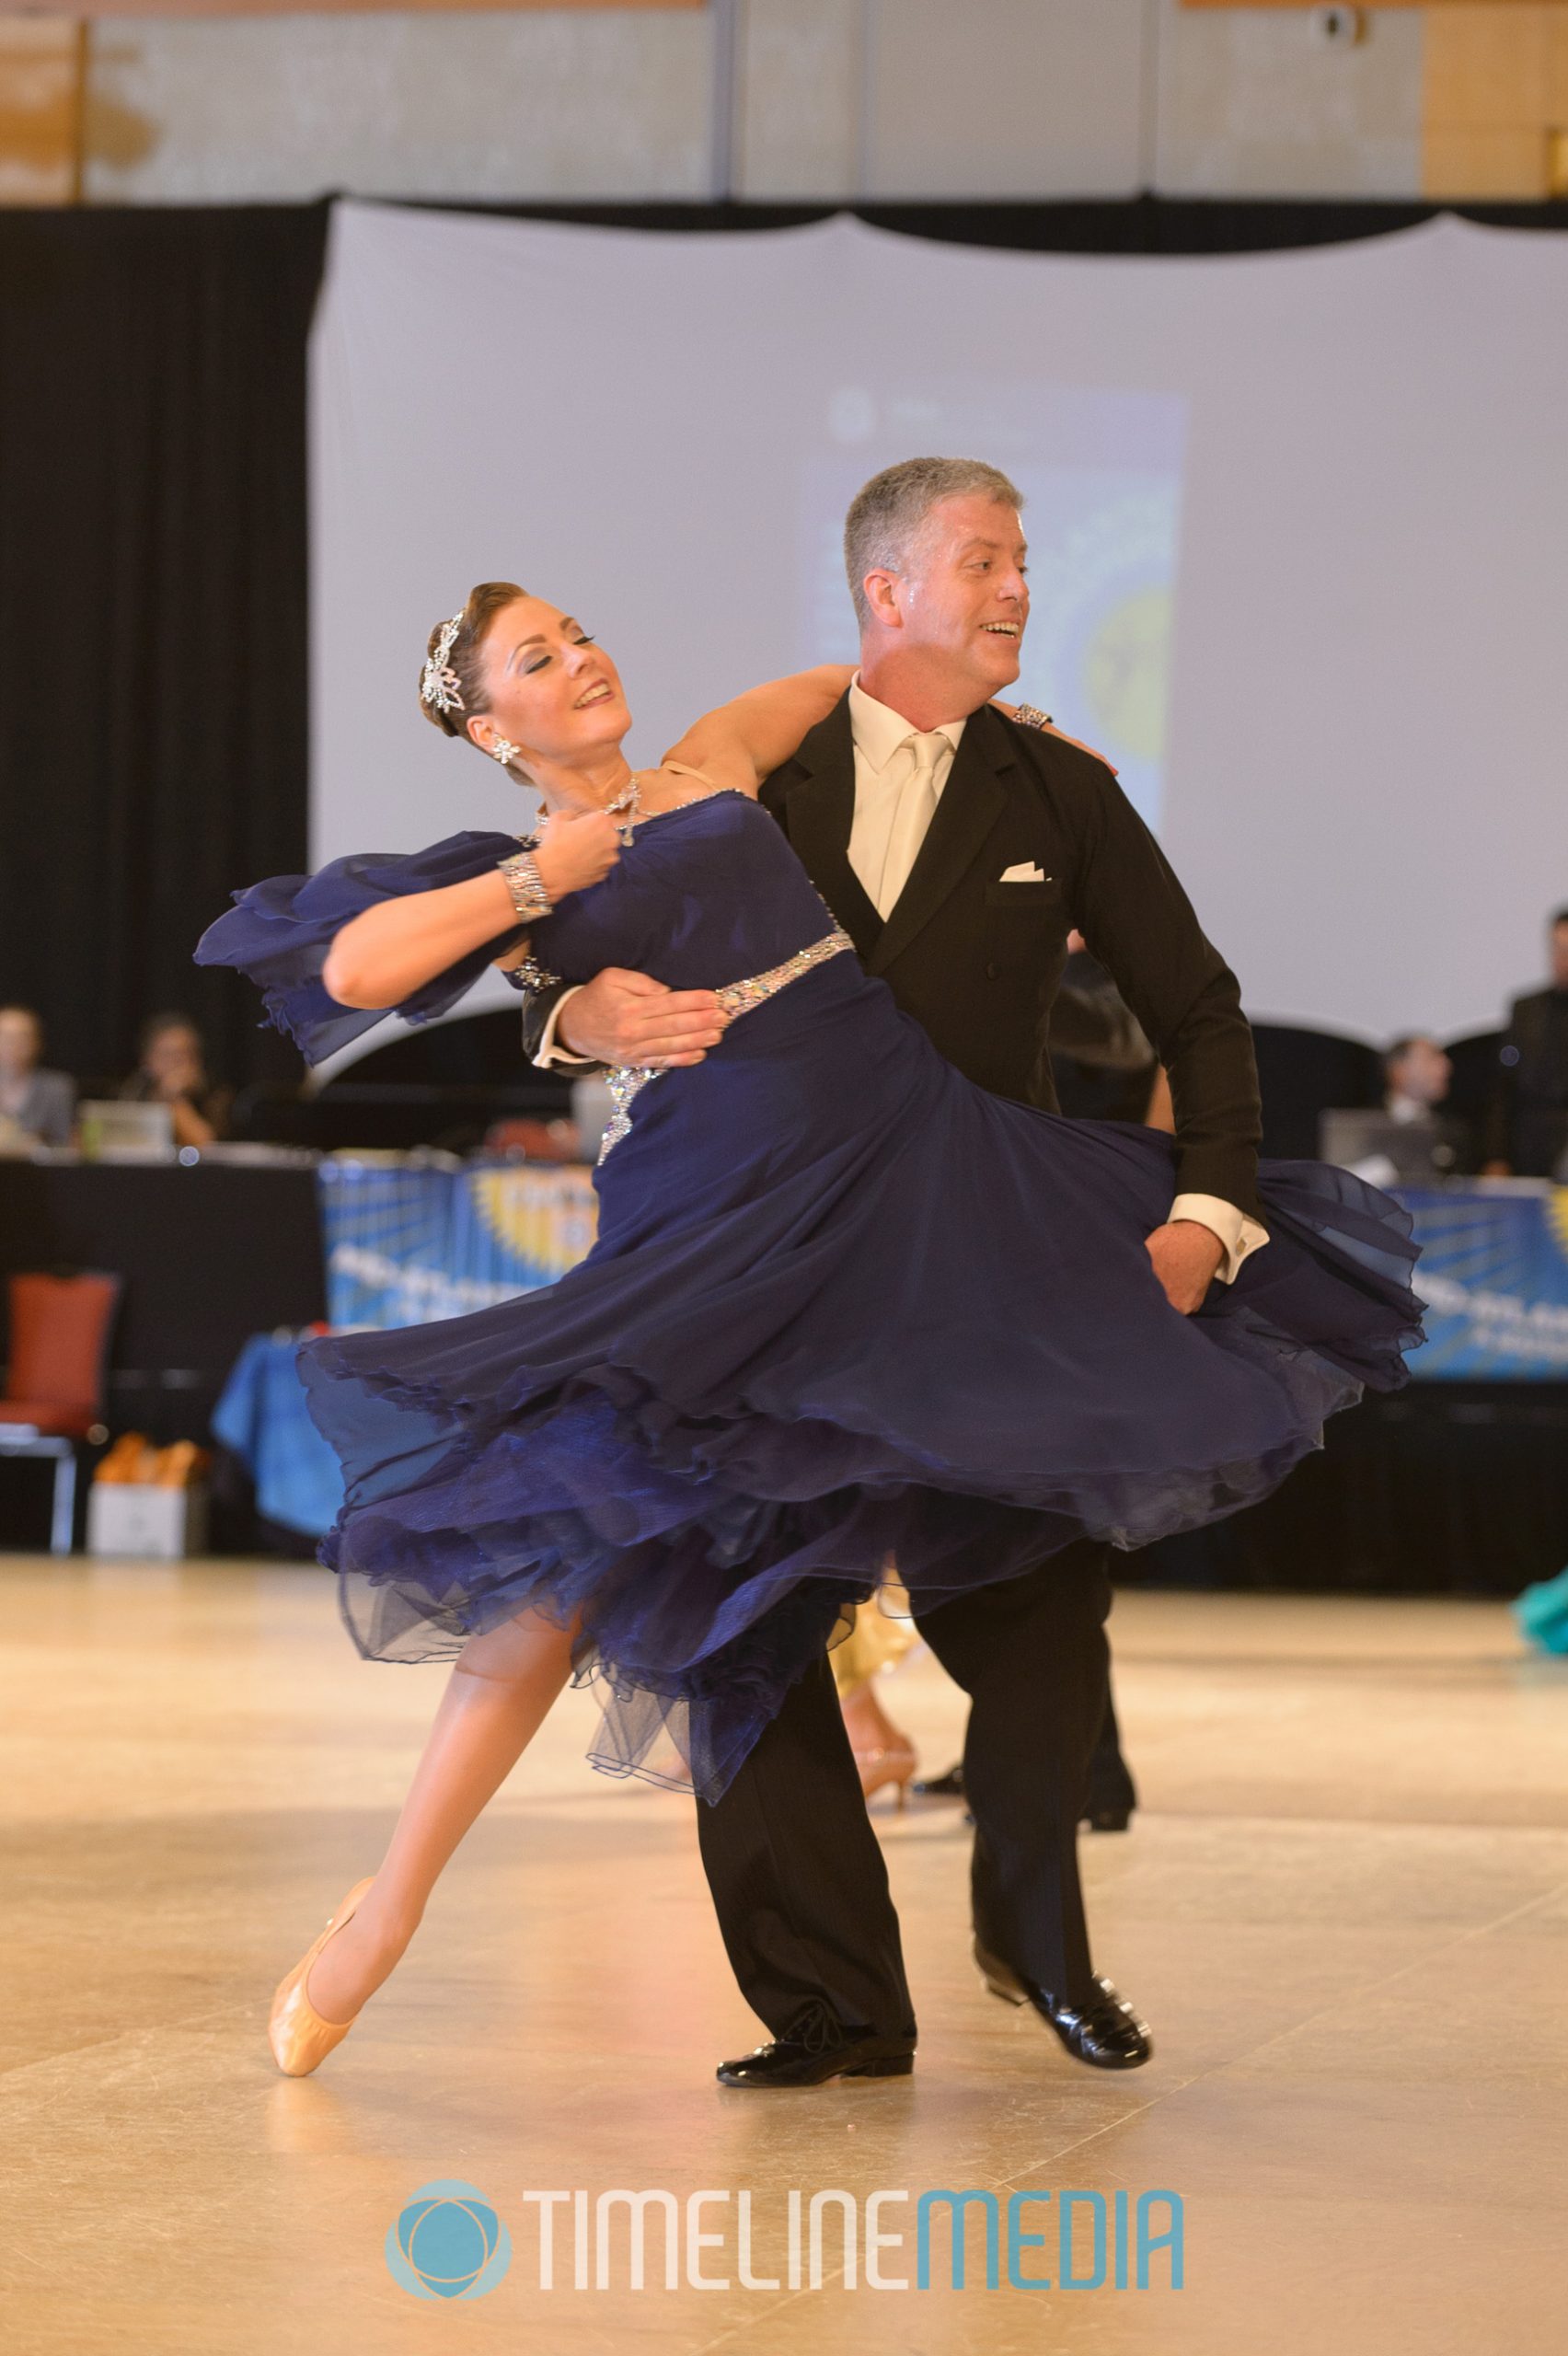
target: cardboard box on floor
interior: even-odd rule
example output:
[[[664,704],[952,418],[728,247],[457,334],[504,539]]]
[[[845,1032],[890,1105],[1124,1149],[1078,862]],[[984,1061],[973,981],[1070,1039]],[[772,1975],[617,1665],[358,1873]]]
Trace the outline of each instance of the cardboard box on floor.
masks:
[[[205,1551],[207,1533],[207,1487],[202,1477],[209,1461],[207,1452],[186,1441],[158,1450],[137,1433],[123,1434],[97,1468],[88,1499],[86,1549],[92,1555],[126,1555],[174,1559]]]
[[[88,1500],[86,1550],[91,1555],[135,1555],[174,1559],[206,1551],[207,1492],[204,1485],[173,1487],[139,1484],[93,1484]]]

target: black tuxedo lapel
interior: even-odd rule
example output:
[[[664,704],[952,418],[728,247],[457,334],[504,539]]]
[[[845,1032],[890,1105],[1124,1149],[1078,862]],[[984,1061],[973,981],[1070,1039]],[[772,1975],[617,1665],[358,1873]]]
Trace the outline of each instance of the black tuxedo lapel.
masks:
[[[1014,755],[999,722],[983,709],[969,719],[930,824],[901,895],[888,916],[868,961],[870,971],[881,975],[905,950],[957,885],[1006,807],[1008,796],[999,773],[1014,766]]]
[[[882,920],[849,862],[848,847],[855,803],[854,755],[847,697],[803,740],[789,767],[798,773],[785,786],[782,797],[789,839],[837,919],[849,933],[862,960],[870,957],[882,929]]]

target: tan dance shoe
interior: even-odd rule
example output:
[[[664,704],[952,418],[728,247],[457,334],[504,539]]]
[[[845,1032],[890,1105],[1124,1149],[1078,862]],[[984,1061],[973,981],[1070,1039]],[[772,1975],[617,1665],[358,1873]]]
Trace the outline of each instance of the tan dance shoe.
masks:
[[[912,1745],[901,1738],[892,1743],[853,1751],[864,1798],[868,1801],[883,1784],[891,1784],[894,1786],[896,1806],[901,1811],[905,1805],[907,1788],[918,1764],[917,1756]]]
[[[359,2014],[345,2022],[329,2022],[318,2015],[307,2001],[306,1986],[311,1966],[333,1932],[348,1921],[375,1880],[371,1875],[353,1886],[301,1959],[279,1984],[273,1995],[269,2018],[269,2044],[278,2066],[284,2073],[296,2077],[309,2074],[347,2033]]]

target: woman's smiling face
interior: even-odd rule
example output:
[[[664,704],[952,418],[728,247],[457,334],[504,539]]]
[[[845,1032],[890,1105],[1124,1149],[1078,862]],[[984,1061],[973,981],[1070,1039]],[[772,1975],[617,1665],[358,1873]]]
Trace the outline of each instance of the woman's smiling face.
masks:
[[[480,650],[486,697],[481,712],[470,715],[469,733],[487,752],[497,735],[518,745],[525,766],[533,756],[551,764],[572,766],[617,747],[631,721],[616,665],[577,620],[544,600],[526,595],[503,606],[490,623]]]

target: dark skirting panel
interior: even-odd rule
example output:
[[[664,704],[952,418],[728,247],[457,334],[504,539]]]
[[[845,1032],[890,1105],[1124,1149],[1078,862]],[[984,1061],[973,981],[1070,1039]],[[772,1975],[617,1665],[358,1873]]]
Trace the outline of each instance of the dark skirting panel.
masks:
[[[1568,1384],[1526,1382],[1469,1383],[1419,1380],[1393,1397],[1373,1397],[1328,1421],[1323,1449],[1299,1465],[1272,1498],[1210,1528],[1114,1560],[1119,1580],[1130,1585],[1512,1597],[1528,1583],[1554,1576],[1568,1564]]]

